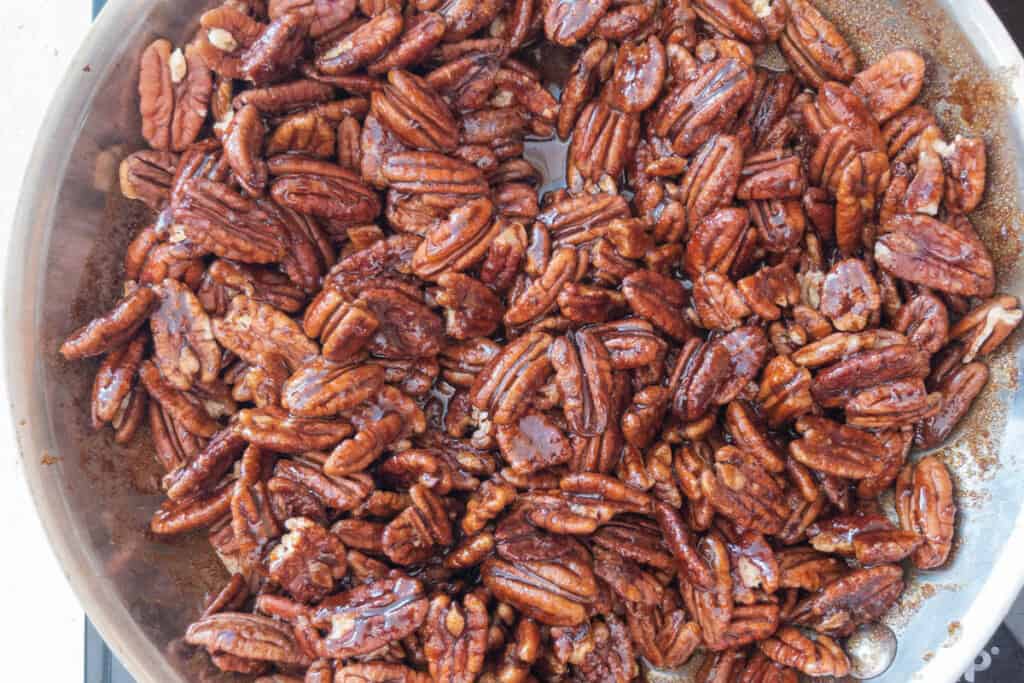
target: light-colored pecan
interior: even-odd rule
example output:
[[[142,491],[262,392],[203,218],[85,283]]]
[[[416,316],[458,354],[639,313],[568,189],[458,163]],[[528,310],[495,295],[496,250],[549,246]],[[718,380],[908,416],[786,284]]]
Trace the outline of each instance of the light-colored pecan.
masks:
[[[819,310],[831,319],[836,329],[845,332],[857,332],[863,330],[879,312],[881,305],[881,298],[878,286],[863,261],[856,259],[846,259],[835,264],[825,277],[821,286],[821,298]]]
[[[198,49],[190,45],[185,50],[175,49],[168,40],[159,39],[146,48],[142,57],[139,80],[140,109],[143,136],[153,149],[183,151],[196,140],[207,116],[213,85],[211,74]]]
[[[969,363],[979,356],[990,354],[1004,342],[1018,325],[1024,317],[1016,297],[1008,295],[998,295],[992,299],[983,303],[972,310],[953,326],[949,335],[951,339],[960,341],[966,347],[962,362]]]
[[[725,58],[714,61],[702,67],[696,79],[675,85],[664,98],[655,111],[651,129],[656,135],[672,140],[672,147],[675,152],[685,156],[693,153],[716,134],[726,129],[752,95],[755,81],[752,68],[737,60]]]
[[[926,66],[924,59],[914,51],[904,49],[890,52],[872,65],[855,76],[851,88],[855,93],[864,99],[874,116],[882,123],[887,121],[908,107],[919,95],[923,86]]]
[[[141,150],[124,158],[119,167],[119,181],[122,194],[129,199],[137,199],[142,201],[153,210],[158,211],[162,210],[170,198],[170,189],[179,161],[178,155],[171,152],[155,150]]]
[[[485,603],[477,596],[471,593],[464,598],[461,605],[445,595],[433,597],[424,625],[424,652],[428,660],[433,680],[448,683],[471,683],[482,670],[487,649],[488,626],[490,622]]]
[[[780,37],[779,45],[794,71],[805,83],[813,87],[819,87],[829,80],[848,82],[855,77],[858,67],[856,55],[832,23],[823,16],[809,0],[787,0],[791,13],[784,32]]]

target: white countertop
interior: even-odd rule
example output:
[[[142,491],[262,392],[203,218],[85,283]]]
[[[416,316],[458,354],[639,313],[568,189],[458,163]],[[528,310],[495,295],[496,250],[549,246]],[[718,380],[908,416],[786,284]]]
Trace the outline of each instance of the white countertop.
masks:
[[[0,517],[6,526],[4,562],[0,574],[0,602],[5,606],[9,626],[4,629],[4,679],[16,681],[35,680],[61,683],[83,680],[83,613],[46,541],[22,477],[7,405],[0,407],[0,442],[5,457],[0,458]],[[4,94],[0,99],[0,244],[6,245],[23,174],[44,112],[52,94],[90,23],[90,6],[85,0],[30,0],[26,2],[5,2],[0,31],[0,61],[4,74]],[[7,255],[5,248],[0,256],[0,283],[6,280],[3,276]]]

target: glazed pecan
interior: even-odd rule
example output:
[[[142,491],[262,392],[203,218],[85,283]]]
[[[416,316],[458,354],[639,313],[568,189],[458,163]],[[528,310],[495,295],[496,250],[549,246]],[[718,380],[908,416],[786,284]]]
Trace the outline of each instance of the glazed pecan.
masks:
[[[187,391],[196,382],[208,384],[217,379],[221,365],[221,350],[215,339],[210,321],[195,295],[185,286],[174,280],[166,280],[156,288],[161,302],[153,313],[150,322],[154,345],[155,359],[164,379],[178,390]]]
[[[767,657],[785,666],[790,666],[810,676],[831,676],[842,677],[848,675],[850,668],[850,661],[838,644],[827,636],[822,635],[812,640],[795,628],[787,626],[782,628],[771,638],[762,642],[759,647]]]
[[[655,111],[652,130],[656,135],[672,140],[672,150],[683,156],[691,154],[718,132],[723,130],[737,115],[753,94],[754,80],[753,70],[747,65],[735,59],[723,58],[714,61],[702,67],[697,77],[691,81],[677,84],[668,93]]]
[[[1016,298],[1008,295],[998,295],[992,299],[976,307],[961,319],[949,332],[950,338],[961,342],[965,348],[962,362],[969,363],[979,356],[991,353],[1002,344],[1019,324],[1024,315]]]
[[[899,565],[885,564],[871,568],[856,570],[829,583],[812,595],[797,604],[792,617],[794,623],[812,628],[821,633],[843,638],[848,635],[860,624],[871,622],[887,611],[903,589],[903,571]]]
[[[346,76],[373,62],[383,55],[392,44],[397,40],[403,29],[403,19],[400,11],[396,8],[388,8],[343,37],[332,40],[329,36],[320,41],[321,47],[313,63],[317,71],[328,76]]]
[[[382,124],[390,129],[402,143],[417,149],[450,152],[457,146],[459,139],[458,125],[448,106],[439,95],[435,93],[423,79],[407,72],[396,69],[388,73],[388,84],[382,89],[373,93],[371,97],[373,113]]]
[[[544,17],[544,30],[548,39],[560,45],[571,46],[591,32],[608,10],[611,4],[611,0],[596,0],[592,2],[578,3],[571,0],[554,0],[546,5]]]
[[[289,627],[267,617],[241,613],[225,612],[208,616],[192,624],[186,632],[185,639],[189,644],[205,647],[211,654],[222,653],[245,659],[272,662],[285,666],[308,666],[312,659],[306,655]]]
[[[112,310],[103,316],[96,318],[89,323],[70,334],[60,347],[60,352],[65,359],[74,360],[106,353],[116,349],[131,340],[159,302],[159,296],[150,286],[132,287]]]
[[[824,18],[809,0],[787,0],[791,14],[779,41],[779,46],[799,78],[812,87],[819,87],[829,80],[848,82],[855,77],[858,66],[856,55],[832,23]]]
[[[227,311],[223,317],[215,318],[212,323],[214,336],[221,345],[252,365],[262,365],[265,357],[275,355],[283,357],[291,368],[297,368],[317,356],[317,345],[305,336],[297,323],[279,310],[267,304],[240,295],[233,298]]]
[[[271,194],[276,202],[297,212],[349,223],[362,223],[374,220],[380,214],[381,206],[378,196],[358,178],[355,173],[334,164],[300,156],[285,155],[273,158],[268,162],[271,175],[276,176],[271,185]]]
[[[935,569],[945,564],[951,550],[956,512],[952,483],[947,467],[933,455],[907,466],[901,471],[896,484],[896,507],[902,528],[923,537],[926,542],[911,556],[918,569]]]
[[[167,40],[159,39],[147,47],[142,56],[138,86],[143,136],[153,149],[183,151],[196,140],[207,116],[213,85],[211,74],[198,49],[191,45],[182,50],[176,48]]]
[[[179,161],[178,155],[170,152],[154,150],[141,150],[124,158],[119,167],[119,180],[121,192],[125,198],[142,200],[147,206],[156,211],[161,211],[170,198],[170,189]]]
[[[882,235],[875,244],[875,258],[879,266],[896,277],[944,292],[967,296],[990,296],[994,288],[994,267],[987,250],[976,237],[956,230],[924,214],[895,216],[885,227],[886,234]]]

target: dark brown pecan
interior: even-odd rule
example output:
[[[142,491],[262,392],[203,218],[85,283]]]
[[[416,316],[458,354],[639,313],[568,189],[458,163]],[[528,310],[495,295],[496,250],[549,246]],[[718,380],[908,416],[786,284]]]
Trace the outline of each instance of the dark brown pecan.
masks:
[[[820,405],[827,407],[840,407],[859,391],[886,383],[911,378],[925,378],[929,371],[929,354],[905,343],[897,343],[890,346],[854,353],[843,360],[819,372],[814,379],[811,392]]]
[[[350,74],[380,58],[399,37],[404,26],[401,12],[394,8],[389,8],[339,39],[325,38],[314,62],[316,70],[328,76],[344,76]]]
[[[814,401],[810,391],[812,380],[810,372],[806,369],[798,366],[788,356],[776,356],[765,367],[758,396],[769,422],[773,426],[778,426],[812,411],[814,407]]]
[[[596,579],[591,568],[591,557],[585,548],[572,538],[555,536],[535,529],[521,521],[500,526],[496,535],[498,542],[498,557],[487,560],[481,570],[483,582],[499,600],[512,604],[529,617],[553,626],[572,626],[583,622],[587,617],[587,606],[595,600],[598,591]]]
[[[295,629],[304,645],[311,646],[317,656],[328,658],[346,658],[371,652],[389,643],[402,639],[419,628],[426,618],[429,606],[422,583],[397,572],[391,572],[387,577],[326,598],[316,607],[310,610],[308,621],[301,617]],[[327,631],[327,636],[320,637],[318,631]]]
[[[566,284],[578,278],[581,263],[576,249],[569,247],[563,247],[554,252],[546,266],[540,274],[518,293],[513,292],[513,298],[504,318],[506,325],[513,326],[522,325],[539,319],[557,306],[557,297]]]
[[[143,393],[135,388],[135,378],[146,349],[147,341],[145,335],[138,335],[125,345],[108,353],[97,371],[92,388],[91,413],[93,428],[99,430],[107,422],[113,423],[118,436],[118,443],[129,440],[133,434],[121,435],[121,428],[117,425],[123,422],[133,410],[141,410],[132,407]]]
[[[801,197],[805,191],[807,182],[799,156],[785,156],[783,152],[773,150],[758,154],[745,160],[736,194],[737,198],[743,200],[762,200],[796,198]]]
[[[586,180],[604,189],[609,182],[615,187],[619,177],[632,158],[640,136],[640,123],[638,115],[622,112],[601,101],[594,101],[585,106],[576,123],[569,153],[568,182],[574,189],[583,189]]]
[[[614,108],[627,113],[640,113],[653,106],[661,92],[666,77],[667,61],[664,46],[657,36],[651,35],[644,41],[631,44],[625,44],[618,50],[615,66],[612,77],[604,91],[603,96]]]
[[[142,201],[153,210],[158,211],[162,210],[169,200],[172,181],[180,158],[176,154],[164,151],[142,150],[123,158],[119,167],[119,181],[122,194],[128,199],[137,199]]]
[[[527,413],[511,424],[501,425],[497,430],[496,436],[503,457],[515,471],[523,473],[537,472],[569,461],[572,455],[570,444],[561,429],[547,417],[539,413]]]
[[[813,640],[794,627],[786,626],[778,630],[773,637],[760,643],[759,647],[764,654],[777,663],[794,668],[810,676],[833,676],[841,678],[848,674],[851,666],[848,657],[837,643],[827,636],[819,635]]]
[[[310,362],[298,368],[283,386],[281,404],[294,415],[301,417],[326,417],[347,411],[375,395],[384,382],[384,369],[375,365],[337,364],[322,358],[315,358]]]
[[[777,534],[781,532],[785,518],[789,512],[783,501],[783,488],[781,483],[763,468],[750,456],[733,447],[724,447],[716,453],[714,469],[704,471],[700,478],[701,491],[718,512],[741,526],[769,534]]]
[[[421,484],[415,484],[409,490],[411,505],[389,523],[385,527],[381,538],[386,556],[394,563],[400,565],[421,564],[432,555],[434,545],[446,546],[451,544],[453,539],[451,527],[443,501],[440,497],[429,488]]]
[[[914,564],[920,569],[936,569],[945,564],[951,551],[956,511],[952,481],[945,465],[933,455],[905,467],[899,475],[896,486],[896,507],[902,528],[923,537],[926,541],[912,556]]]
[[[76,360],[109,352],[118,348],[130,341],[158,304],[159,296],[150,286],[132,287],[110,312],[94,320],[70,334],[60,347],[61,354],[68,360]]]
[[[622,289],[628,303],[635,313],[642,316],[678,341],[684,341],[693,334],[681,312],[689,298],[681,283],[671,278],[649,270],[638,270],[623,280]]]
[[[431,229],[417,249],[412,262],[413,270],[422,277],[434,279],[446,270],[458,271],[465,270],[484,258],[491,243],[502,229],[501,222],[493,220],[493,205],[488,199],[471,199],[450,213],[447,219]]]
[[[243,410],[238,413],[237,420],[232,429],[243,438],[253,444],[275,451],[285,453],[299,453],[330,448],[352,433],[353,429],[348,423],[339,421],[292,417],[283,409],[269,406],[264,408]]]
[[[871,568],[856,570],[829,583],[815,593],[798,603],[791,617],[794,623],[812,628],[821,633],[842,637],[849,635],[858,625],[876,620],[885,614],[903,590],[903,571],[899,565],[885,564]]]
[[[1004,342],[1019,324],[1024,315],[1016,298],[1008,295],[999,295],[977,306],[961,319],[950,331],[950,338],[961,342],[964,346],[963,362],[969,363],[979,356],[990,354]]]
[[[278,203],[299,213],[355,224],[373,221],[380,214],[381,206],[378,196],[351,171],[331,163],[294,155],[275,156],[269,163],[270,173],[276,177],[271,184],[271,194]]]
[[[181,199],[173,207],[173,220],[180,225],[185,238],[221,257],[249,263],[272,263],[281,261],[285,254],[282,226],[275,222],[272,216],[254,202],[234,192],[227,185],[199,178],[184,181]]]
[[[182,151],[195,141],[206,119],[213,86],[210,71],[196,47],[189,45],[185,50],[175,49],[169,41],[161,39],[151,44],[143,53],[140,70],[139,82],[140,110],[143,136],[153,149]]]
[[[563,46],[572,46],[591,32],[608,10],[611,4],[611,0],[595,0],[581,3],[570,0],[554,0],[547,4],[544,16],[544,25],[545,33],[548,39]]]
[[[411,151],[391,154],[383,161],[380,171],[387,184],[396,191],[414,194],[434,194],[452,197],[451,209],[474,196],[487,194],[488,187],[481,171],[467,162],[435,152],[416,152]]]
[[[954,229],[949,226],[922,214],[897,216],[884,226],[885,233],[875,244],[875,258],[879,266],[896,277],[940,291],[965,296],[990,296],[994,288],[994,266],[986,249],[977,237]]]
[[[304,653],[290,627],[270,618],[249,614],[224,612],[205,617],[189,626],[184,639],[190,644],[206,648],[212,654],[226,654],[245,659],[271,662],[286,666],[308,666],[312,659]]]
[[[582,436],[595,436],[604,432],[608,422],[608,414],[611,408],[612,374],[611,360],[606,349],[597,336],[587,329],[557,338],[551,345],[549,353],[564,402],[563,407],[570,429]]]
[[[652,130],[657,136],[670,139],[674,152],[685,156],[693,153],[717,133],[726,129],[753,94],[754,80],[753,69],[736,59],[723,58],[714,61],[702,67],[697,77],[691,81],[679,83],[670,90],[656,109],[652,121]]]
[[[813,87],[821,87],[826,81],[833,80],[848,82],[855,77],[858,67],[856,55],[831,22],[824,18],[809,0],[787,0],[791,12],[785,31],[780,37],[779,45],[787,60],[801,80]]]
[[[388,84],[382,89],[373,93],[371,97],[373,113],[381,123],[389,128],[401,142],[413,148],[446,152],[453,151],[459,142],[458,124],[447,105],[422,78],[396,68],[388,73]]]
[[[750,223],[750,213],[745,209],[729,207],[714,210],[701,219],[696,225],[692,225],[690,238],[687,244],[684,265],[688,274],[695,279],[702,273],[713,271],[725,275],[729,272],[743,236]]]
[[[286,78],[296,70],[296,61],[303,54],[308,30],[308,23],[298,14],[286,14],[274,20],[262,30],[261,34],[246,50],[241,57],[240,70],[242,75],[257,86],[265,85]]]
[[[229,515],[233,486],[230,482],[225,482],[209,493],[201,493],[175,501],[170,499],[164,502],[153,516],[149,527],[155,535],[166,536],[181,534],[213,526]]]
[[[947,309],[941,299],[927,292],[922,292],[900,307],[897,317],[893,322],[894,329],[902,334],[906,335],[909,342],[930,353],[935,353],[945,346],[949,336],[949,319]]]
[[[879,439],[870,433],[849,427],[821,417],[805,416],[797,420],[795,426],[803,438],[790,443],[789,452],[796,460],[813,469],[849,479],[861,479],[872,476],[878,476],[882,470],[885,447]]]
[[[919,424],[914,442],[920,447],[927,449],[940,445],[948,438],[956,426],[969,410],[971,405],[987,383],[989,376],[988,367],[981,363],[973,362],[958,367],[943,378],[934,388],[942,397],[941,406],[936,414],[926,418]]]
[[[692,231],[706,217],[715,210],[730,204],[735,194],[742,166],[742,151],[738,139],[732,136],[715,135],[699,151],[685,175],[680,186],[681,197],[685,210],[686,224]]]

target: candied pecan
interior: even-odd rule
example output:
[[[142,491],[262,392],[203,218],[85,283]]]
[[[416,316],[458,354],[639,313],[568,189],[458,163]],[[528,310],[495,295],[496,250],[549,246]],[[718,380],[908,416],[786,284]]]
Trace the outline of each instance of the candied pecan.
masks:
[[[317,356],[317,345],[304,335],[298,324],[278,309],[240,294],[233,298],[225,316],[213,319],[213,334],[221,345],[252,365],[261,365],[264,356],[277,355],[285,359],[291,368],[297,368]]]
[[[886,613],[903,590],[903,569],[898,565],[884,564],[874,567],[856,570],[830,582],[813,594],[796,605],[792,617],[794,623],[812,628],[821,633],[839,637],[849,636],[858,625],[876,620]]]
[[[506,311],[504,318],[505,324],[511,326],[522,325],[542,317],[557,306],[557,298],[564,285],[578,278],[580,267],[580,259],[576,249],[569,247],[563,247],[554,252],[546,266],[539,276],[520,291],[512,293],[510,305]]]
[[[773,637],[760,643],[759,647],[764,654],[775,662],[797,669],[810,676],[833,676],[841,678],[850,672],[850,662],[847,656],[836,642],[827,636],[821,635],[812,640],[793,627],[785,626],[775,633]]]
[[[722,58],[703,66],[695,79],[674,85],[655,110],[651,125],[654,135],[672,140],[672,149],[677,153],[685,156],[694,152],[720,131],[724,130],[733,120],[752,95],[755,81],[753,70],[747,65],[735,59]]]
[[[129,288],[125,295],[110,312],[94,320],[70,334],[60,347],[60,352],[66,360],[76,360],[109,352],[129,342],[159,304],[159,295],[149,286]]]
[[[160,297],[160,304],[153,313],[150,322],[153,337],[155,360],[164,379],[176,389],[187,391],[196,382],[209,384],[217,378],[221,365],[221,350],[214,337],[210,320],[192,291],[177,281],[168,279],[155,288]]]
[[[947,467],[934,456],[929,456],[913,464],[909,464],[901,471],[896,483],[896,507],[902,528],[923,537],[926,542],[915,551],[912,557],[914,564],[920,569],[935,569],[945,564],[951,550],[956,512],[952,483]]]
[[[617,180],[633,156],[640,134],[640,123],[638,115],[622,112],[601,101],[594,101],[585,106],[576,122],[569,153],[568,181],[573,188],[583,189],[583,181],[589,181],[603,188],[608,180],[616,187]]]
[[[338,414],[353,408],[376,394],[384,382],[384,371],[380,366],[368,365],[337,364],[319,357],[297,369],[284,385],[282,390],[281,405],[294,415],[300,417],[325,417]]]
[[[327,597],[310,611],[308,618],[300,617],[296,625],[296,634],[304,646],[311,648],[317,656],[328,658],[346,658],[371,652],[389,643],[402,639],[419,628],[426,618],[429,607],[422,582],[395,571],[385,577]],[[328,631],[327,637],[320,637],[318,631]]]
[[[892,345],[853,353],[842,360],[821,371],[815,376],[812,386],[812,394],[818,403],[825,407],[842,407],[855,393],[886,383],[911,378],[924,378],[929,372],[929,354],[905,343],[898,342]],[[804,358],[799,353],[797,363]],[[838,340],[841,345],[846,340]],[[854,340],[854,344],[862,343]]]
[[[219,425],[199,398],[190,393],[179,391],[165,380],[154,363],[148,360],[143,362],[139,369],[139,377],[150,397],[160,404],[162,408],[178,420],[187,431],[198,436],[209,437],[218,431]]]
[[[597,583],[591,567],[591,556],[579,542],[567,537],[558,537],[520,523],[501,525],[496,533],[498,557],[486,560],[480,572],[484,583],[497,598],[516,607],[524,614],[543,623],[555,626],[571,626],[583,622],[587,616],[586,606],[595,600],[597,593]]]
[[[477,596],[471,593],[464,598],[461,606],[446,595],[440,595],[433,598],[424,624],[424,651],[428,660],[433,680],[448,683],[473,681],[483,668],[487,645],[489,618],[485,603]]]
[[[356,6],[355,0],[270,0],[268,4],[268,16],[272,21],[288,13],[297,13],[308,23],[310,38],[317,39],[329,33],[342,24],[351,16]]]
[[[789,513],[782,499],[782,484],[757,463],[752,457],[733,447],[722,447],[715,455],[716,462],[713,469],[704,471],[699,479],[702,493],[719,513],[744,527],[770,534],[779,534]]]
[[[245,659],[271,662],[286,666],[307,666],[312,662],[297,641],[290,627],[270,618],[244,613],[225,612],[208,616],[190,625],[184,638],[189,644],[204,647],[212,654],[222,653]]]
[[[879,238],[875,245],[875,257],[880,267],[899,278],[944,292],[968,296],[991,296],[994,286],[994,267],[986,249],[976,237],[956,230],[925,215],[896,215],[885,227],[886,233]]]
[[[973,309],[966,315],[950,330],[949,337],[962,343],[965,348],[963,363],[969,363],[979,356],[990,354],[1004,342],[1019,324],[1024,315],[1021,310],[1017,298],[1009,295],[998,295]]]
[[[594,93],[603,66],[608,64],[608,59],[613,53],[609,51],[609,45],[607,41],[599,39],[591,41],[578,57],[562,89],[557,126],[557,131],[560,138],[564,139],[568,138],[581,109]],[[657,55],[651,55],[655,60],[650,66],[657,70]],[[609,97],[621,97],[610,91]],[[648,66],[645,59],[643,66]]]
[[[509,424],[499,426],[496,433],[497,440],[503,457],[516,472],[529,473],[540,471],[569,461],[571,457],[570,444],[561,429],[542,413],[527,413]]]
[[[333,535],[311,520],[303,518],[294,518],[286,521],[284,525],[287,531],[281,538],[281,543],[273,548],[268,557],[267,567],[270,577],[296,599],[305,602],[316,602],[333,589],[335,582],[343,578],[347,569],[344,545]]]
[[[137,199],[142,201],[153,210],[158,211],[162,210],[169,200],[172,181],[179,162],[179,156],[171,152],[155,150],[142,150],[129,155],[122,160],[119,167],[119,181],[122,195],[128,199]]]
[[[433,552],[433,544],[445,546],[452,544],[452,531],[442,499],[427,487],[421,484],[415,484],[409,490],[412,504],[394,519],[385,527],[381,538],[386,556],[397,565],[405,565],[423,563]]]
[[[940,298],[923,291],[901,306],[893,325],[895,330],[907,336],[909,342],[931,353],[936,353],[945,345],[949,335],[949,322],[947,308]]]
[[[695,225],[691,225],[691,235],[686,247],[684,266],[688,274],[695,279],[702,273],[717,272],[723,275],[727,274],[731,267],[741,240],[750,223],[750,214],[746,209],[728,207],[714,210],[705,216]]]
[[[245,440],[273,451],[285,453],[299,453],[330,448],[352,433],[353,427],[347,423],[342,421],[292,417],[283,409],[271,406],[263,408],[242,410],[238,414],[232,429]]]
[[[771,426],[779,426],[814,410],[814,401],[810,391],[812,380],[810,372],[805,368],[797,366],[788,356],[776,356],[765,367],[758,396]]]
[[[918,96],[923,86],[926,66],[923,58],[913,51],[904,49],[890,52],[872,65],[855,75],[851,88],[857,95],[863,98],[873,114],[882,124],[908,107]]]
[[[941,405],[937,413],[921,421],[917,428],[915,442],[919,447],[929,449],[939,445],[947,439],[961,419],[965,416],[974,400],[985,386],[989,377],[989,370],[983,363],[971,362],[957,368],[942,378],[934,388],[942,396]]]
[[[205,13],[200,18],[200,29],[195,41],[197,49],[203,60],[213,71],[226,78],[241,79],[247,77],[242,65],[249,48],[255,44],[263,34],[266,26],[247,14],[246,9],[224,4]]]
[[[701,147],[680,184],[681,199],[685,208],[686,223],[692,231],[702,220],[716,209],[726,206],[731,202],[736,190],[742,166],[742,151],[737,137],[722,135],[715,135]]]
[[[716,272],[708,272],[701,276],[693,285],[692,296],[694,308],[702,326],[707,329],[724,330],[728,331],[737,328],[751,312],[740,292],[730,280]]]
[[[589,34],[608,11],[612,0],[596,0],[581,3],[570,0],[554,0],[546,5],[544,17],[544,30],[548,39],[560,45],[570,47]]]
[[[794,198],[801,197],[806,189],[806,179],[799,156],[786,156],[781,152],[772,150],[745,159],[736,193],[737,198],[743,200],[764,200]]]
[[[787,0],[790,11],[790,17],[784,33],[780,36],[779,45],[787,60],[801,80],[813,87],[819,87],[829,80],[848,82],[855,77],[858,66],[856,55],[831,22],[824,18],[809,0]]]
[[[371,97],[373,113],[382,124],[389,128],[400,141],[411,147],[419,149],[449,152],[455,149],[459,140],[458,124],[447,105],[430,87],[423,79],[404,71],[394,69],[388,73],[388,84],[382,89],[373,93]]]
[[[378,196],[351,171],[331,163],[294,155],[276,156],[268,162],[270,173],[275,176],[271,186],[271,194],[278,203],[299,213],[305,213],[327,219],[356,223],[372,221],[379,215],[381,208]]]
[[[822,281],[821,292],[820,311],[831,319],[836,329],[845,332],[855,332],[863,330],[880,310],[881,300],[878,286],[863,261],[856,259],[846,259],[835,264]]]
[[[678,341],[683,341],[690,337],[692,333],[682,314],[682,310],[689,298],[683,286],[677,281],[669,277],[647,270],[638,270],[623,280],[622,287],[626,299],[633,311],[647,319]]]
[[[935,415],[941,407],[942,399],[941,394],[928,392],[922,379],[909,379],[878,385],[862,391],[848,401],[845,406],[847,424],[868,429],[881,429],[907,427]]]
[[[160,38],[147,47],[142,56],[138,86],[143,136],[153,149],[183,151],[196,140],[207,116],[213,85],[210,71],[196,46],[188,45],[185,50],[175,49],[169,41]]]
[[[308,31],[308,23],[298,14],[286,14],[275,19],[263,29],[260,35],[246,50],[241,56],[240,71],[245,78],[258,86],[281,80],[289,76],[295,69],[297,59],[304,51],[306,38]]]
[[[186,533],[199,529],[213,526],[228,515],[234,488],[232,483],[226,482],[209,492],[200,493],[178,500],[168,500],[163,503],[153,516],[149,527],[155,535],[166,536]]]
[[[500,323],[503,312],[503,305],[496,295],[480,281],[459,273],[446,272],[437,279],[441,289],[435,297],[436,302],[445,307],[446,334],[454,339],[463,340],[492,334]]]
[[[475,196],[486,194],[489,189],[481,171],[467,162],[435,152],[408,151],[390,154],[383,161],[380,172],[387,184],[396,191],[417,194],[434,194],[451,196],[454,203],[451,208]]]
[[[377,15],[343,37],[333,39],[330,35],[321,41],[321,47],[313,63],[318,72],[328,76],[346,76],[373,62],[382,56],[401,34],[404,24],[401,12],[394,8],[389,8]]]
[[[624,44],[618,51],[612,77],[605,89],[603,96],[614,108],[627,113],[640,113],[653,106],[660,94],[666,76],[667,62],[664,46],[657,36],[651,35],[644,41],[632,44]]]
[[[821,417],[805,416],[796,421],[795,427],[803,438],[790,443],[789,452],[796,460],[813,469],[849,479],[860,479],[881,474],[885,449],[881,441],[871,433],[855,429]]]
[[[93,383],[91,399],[91,415],[93,427],[98,430],[107,422],[114,423],[120,439],[130,440],[130,434],[120,438],[121,428],[116,425],[124,420],[141,393],[135,386],[135,378],[146,349],[147,341],[145,335],[138,335],[125,345],[112,351],[106,355],[97,372]]]

